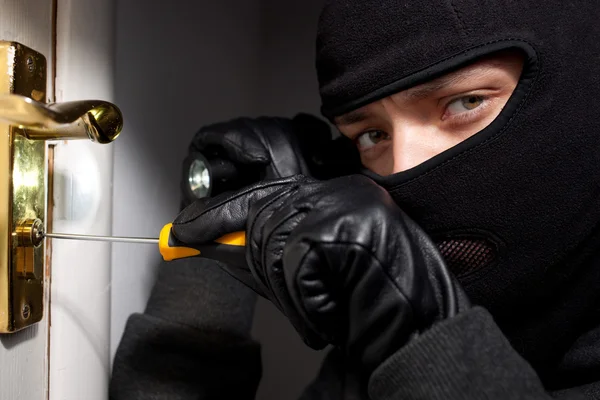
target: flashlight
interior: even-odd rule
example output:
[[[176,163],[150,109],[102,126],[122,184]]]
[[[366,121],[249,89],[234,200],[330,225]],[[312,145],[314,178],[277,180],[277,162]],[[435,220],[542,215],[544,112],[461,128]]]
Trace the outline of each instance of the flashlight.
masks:
[[[265,166],[256,166],[236,164],[222,157],[217,153],[201,152],[191,152],[184,161],[182,170],[183,174],[181,181],[185,197],[182,207],[186,206],[195,200],[208,197],[212,197],[224,192],[232,190],[238,190],[262,179],[264,174],[261,170]],[[352,141],[342,136],[316,147],[303,151],[311,154],[305,158],[312,177],[323,180],[358,172],[361,165],[356,147]]]
[[[193,159],[190,164],[188,170],[187,183],[192,194],[197,198],[207,197],[211,191],[211,175],[208,169],[209,167],[203,157]]]
[[[252,182],[250,175],[254,172],[247,169],[242,173],[243,167],[217,155],[195,152],[191,152],[184,161],[182,171],[183,175],[181,180],[182,188],[187,199],[190,201],[207,197],[211,197],[224,192],[241,188]]]

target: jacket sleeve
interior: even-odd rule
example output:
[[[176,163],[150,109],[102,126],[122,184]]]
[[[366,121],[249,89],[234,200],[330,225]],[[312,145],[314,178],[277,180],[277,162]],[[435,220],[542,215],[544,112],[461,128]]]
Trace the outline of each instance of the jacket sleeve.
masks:
[[[133,314],[129,319],[115,357],[109,391],[111,400],[125,400],[148,399],[152,400],[223,399],[253,399],[261,376],[260,346],[250,338],[250,332],[255,302],[255,294],[220,269],[214,261],[199,259],[184,259],[162,264],[144,314]]]
[[[352,365],[339,348],[331,348],[324,360],[317,376],[305,389],[298,400],[363,400],[368,399],[367,390],[367,380],[364,375],[359,373],[359,369]]]
[[[391,400],[395,399],[412,400],[469,400],[473,399],[506,400],[579,399],[587,399],[585,388],[576,388],[558,393],[547,393],[533,368],[514,350],[486,310],[480,307],[476,307],[449,320],[440,323],[399,350],[382,364],[371,376],[368,390],[372,400]]]

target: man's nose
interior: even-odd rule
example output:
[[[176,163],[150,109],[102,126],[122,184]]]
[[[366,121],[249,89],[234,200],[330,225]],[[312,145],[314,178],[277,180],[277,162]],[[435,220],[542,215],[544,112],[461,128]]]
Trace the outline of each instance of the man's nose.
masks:
[[[410,124],[406,123],[394,127],[391,138],[393,151],[393,173],[405,171],[412,168],[437,155],[436,144],[434,139],[435,135],[431,127],[415,124]]]

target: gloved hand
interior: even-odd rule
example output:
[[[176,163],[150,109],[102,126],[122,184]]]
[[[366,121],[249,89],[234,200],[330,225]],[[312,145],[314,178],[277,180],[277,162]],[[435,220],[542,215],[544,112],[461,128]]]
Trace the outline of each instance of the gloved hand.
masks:
[[[241,191],[198,201],[183,211],[174,221],[172,233],[184,243],[202,243],[211,241],[227,233],[246,229],[247,235],[247,271],[228,268],[228,272],[274,303],[289,319],[307,344],[316,349],[332,344],[342,348],[370,372],[402,346],[437,322],[453,316],[468,306],[468,300],[450,274],[435,246],[422,230],[396,206],[388,192],[366,177],[354,175],[321,182],[303,176],[262,182]]]
[[[275,117],[239,118],[224,122],[213,124],[202,128],[197,132],[190,145],[190,152],[211,153],[216,153],[234,163],[243,165],[251,168],[255,167],[260,169],[261,173],[260,179],[272,179],[300,174],[313,177],[324,174],[323,168],[328,168],[323,164],[328,160],[321,160],[326,155],[323,150],[332,142],[332,134],[328,124],[313,116],[306,114],[299,114],[292,119]]]

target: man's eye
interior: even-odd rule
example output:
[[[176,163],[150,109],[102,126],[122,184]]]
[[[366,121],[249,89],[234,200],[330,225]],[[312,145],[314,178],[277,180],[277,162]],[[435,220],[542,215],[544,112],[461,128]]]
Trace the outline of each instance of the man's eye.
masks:
[[[371,131],[365,132],[359,135],[356,139],[357,146],[361,150],[366,150],[376,145],[382,141],[390,139],[390,136],[386,133],[382,131],[375,130]]]
[[[483,96],[478,96],[472,95],[470,96],[466,96],[455,100],[448,104],[447,109],[450,115],[454,115],[464,113],[473,110],[482,105],[485,100]]]

